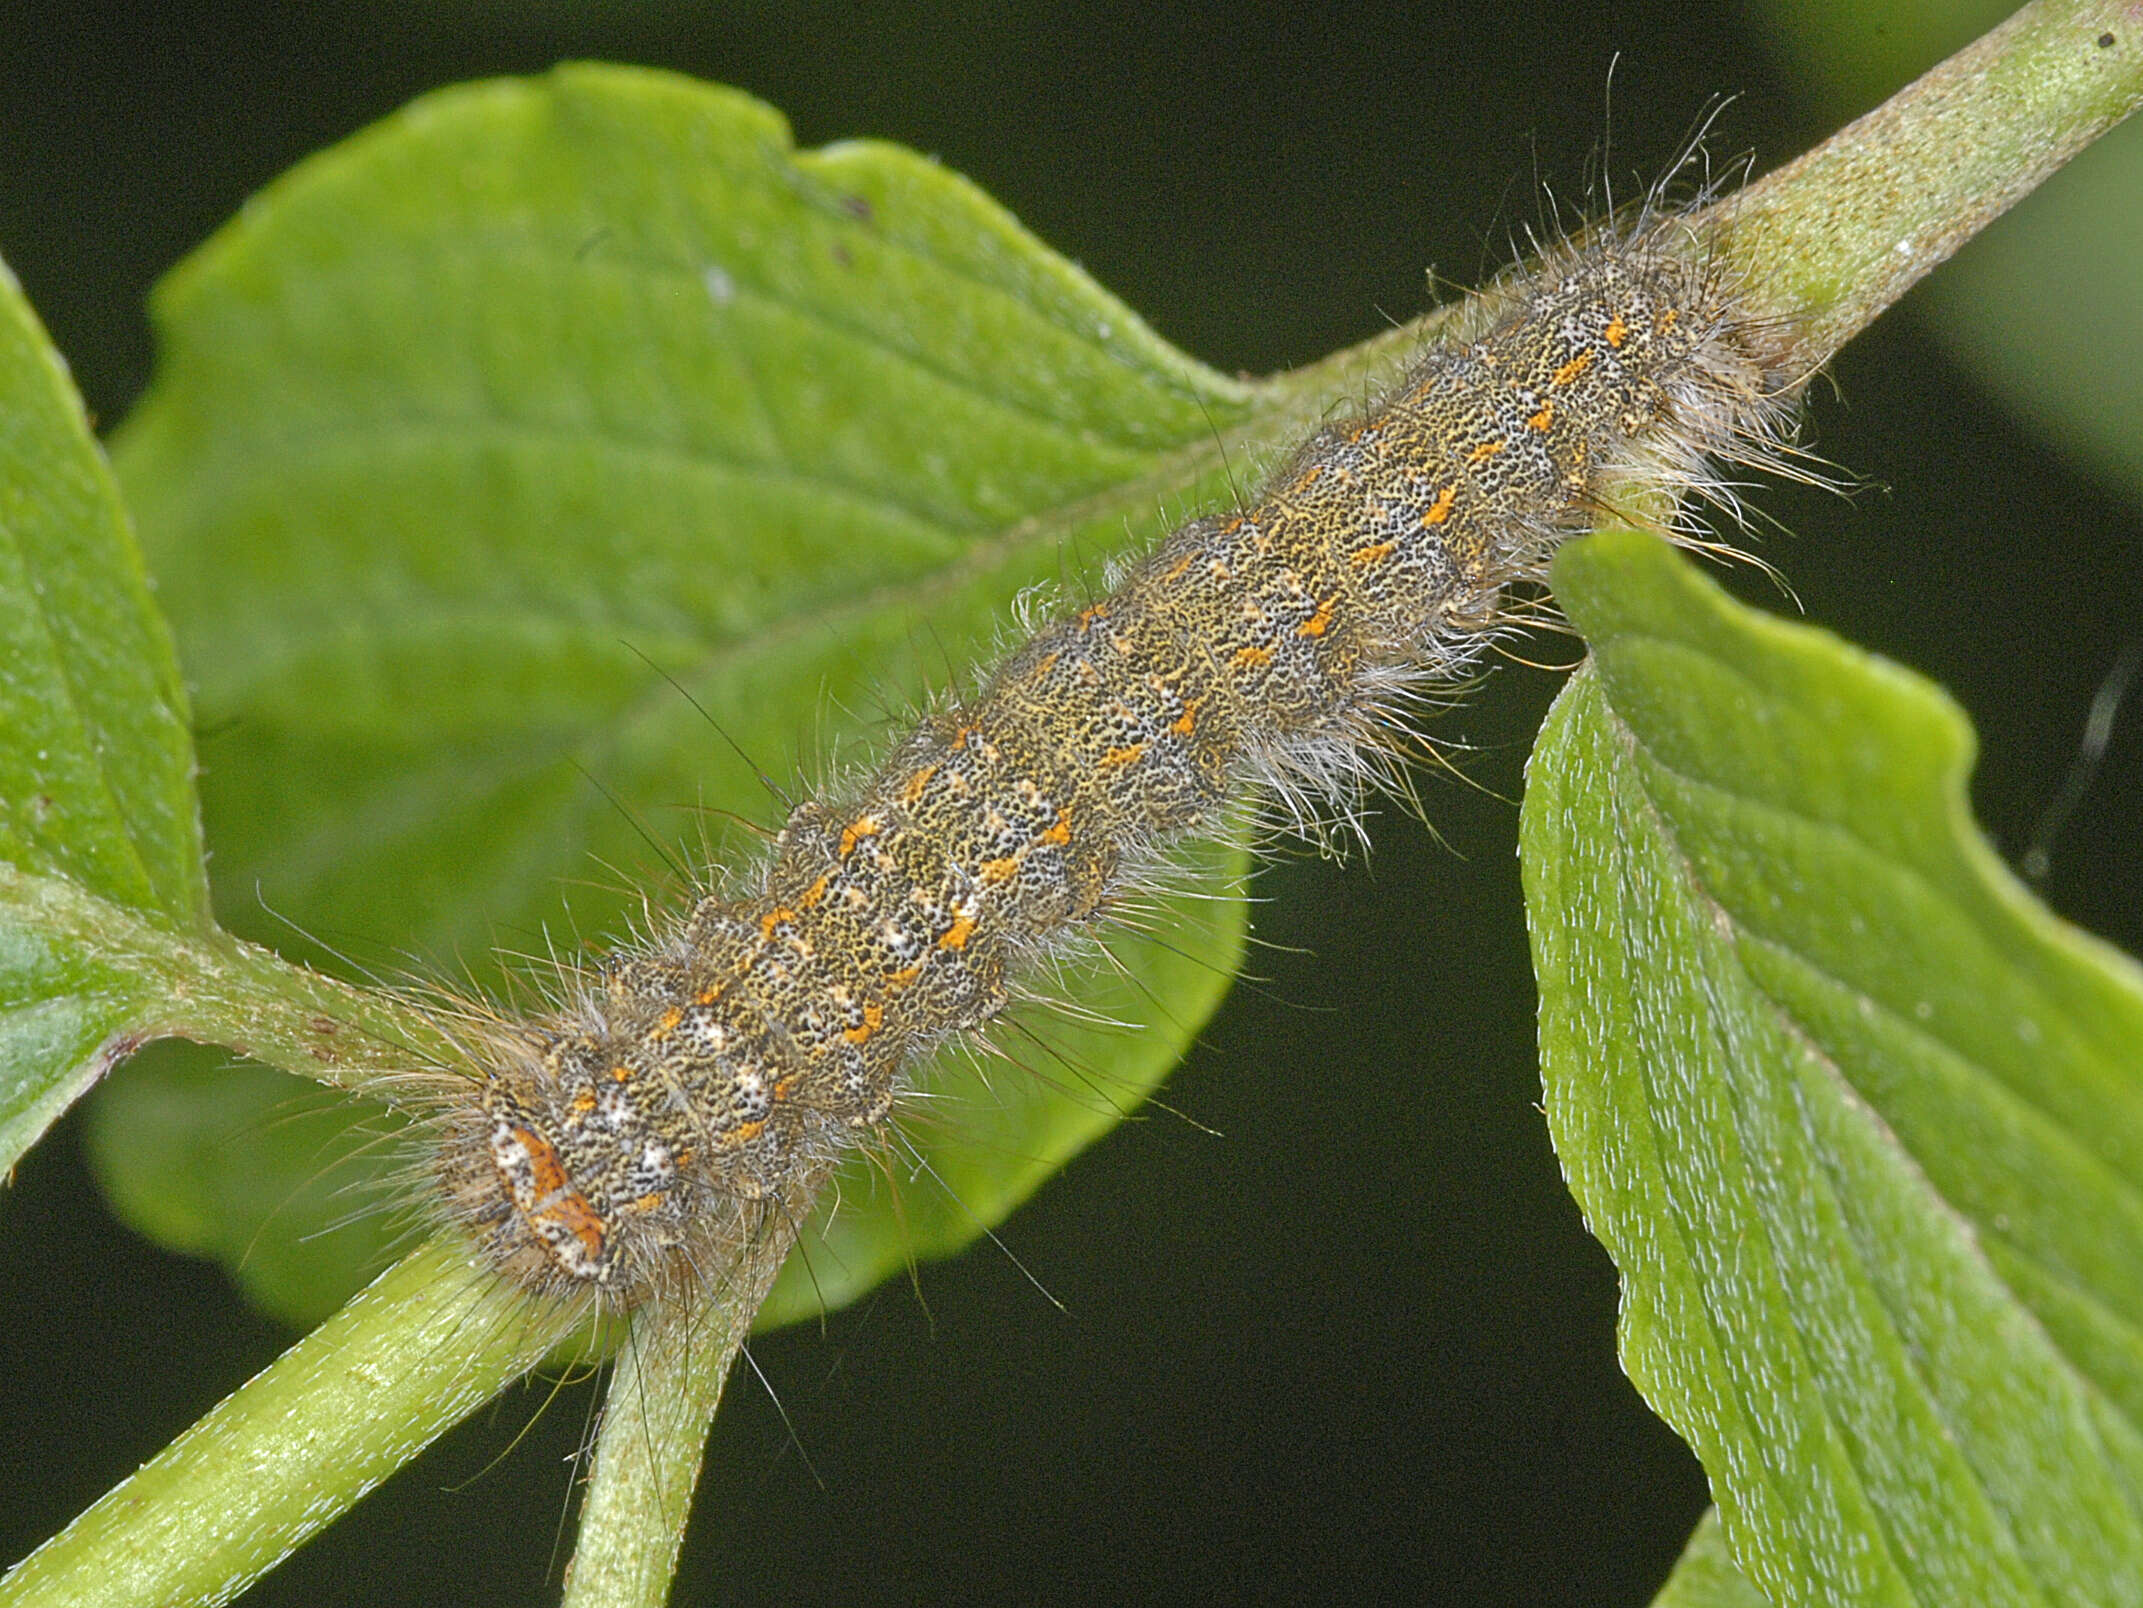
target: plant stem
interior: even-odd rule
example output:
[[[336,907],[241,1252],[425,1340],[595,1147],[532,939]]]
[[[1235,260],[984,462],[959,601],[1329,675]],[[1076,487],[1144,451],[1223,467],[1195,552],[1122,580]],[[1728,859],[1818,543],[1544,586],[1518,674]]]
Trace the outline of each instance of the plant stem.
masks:
[[[535,1364],[561,1337],[566,1324],[472,1267],[467,1250],[437,1239],[406,1258],[0,1580],[0,1608],[161,1608],[173,1604],[214,1605],[229,1601],[430,1442]]]
[[[764,1213],[761,1230],[740,1251],[710,1299],[692,1307],[659,1302],[636,1315],[627,1344],[615,1363],[562,1608],[663,1608],[686,1527],[707,1433],[733,1363],[829,1169],[822,1164],[794,1187],[781,1205]]]
[[[2143,104],[2143,5],[2134,0],[2036,0],[1802,157],[1719,203],[1706,222],[1718,247],[1743,268],[1754,309],[1790,332],[1787,362],[1810,373],[1912,285],[2087,145]]]

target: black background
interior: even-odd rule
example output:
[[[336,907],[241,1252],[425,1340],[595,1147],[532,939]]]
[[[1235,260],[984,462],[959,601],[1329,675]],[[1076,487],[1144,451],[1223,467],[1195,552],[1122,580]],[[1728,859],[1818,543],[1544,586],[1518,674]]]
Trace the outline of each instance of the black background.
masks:
[[[1150,1110],[1075,1163],[1001,1232],[1061,1310],[988,1244],[830,1318],[760,1342],[717,1426],[677,1602],[1300,1600],[1642,1604],[1707,1502],[1702,1473],[1615,1367],[1615,1275],[1562,1189],[1541,1116],[1514,842],[1524,749],[1557,683],[1514,667],[1444,723],[1479,787],[1428,781],[1437,832],[1388,812],[1367,866],[1284,859],[1261,876],[1263,951],[1167,1094],[1194,1122]],[[670,66],[753,89],[791,115],[801,143],[876,134],[943,156],[1199,358],[1252,371],[1311,359],[1423,307],[1423,265],[1465,282],[1498,265],[1545,183],[1577,197],[1607,129],[1608,65],[1618,52],[1610,164],[1619,177],[1658,171],[1717,93],[1736,92],[1712,145],[1772,166],[1827,130],[1793,103],[1741,20],[1699,0],[1637,6],[1154,5],[1065,9],[1014,6],[343,4],[0,5],[0,244],[103,421],[121,417],[150,363],[142,300],[151,281],[281,168],[434,85],[588,56]],[[1997,844],[2015,855],[2069,763],[2092,691],[2143,616],[2139,519],[2003,415],[1915,324],[1909,304],[1846,352],[1814,402],[1814,444],[1866,483],[1851,499],[1765,492],[1785,531],[1762,540],[1813,619],[1943,680],[1972,711],[1987,752],[1975,796]],[[0,1219],[0,1559],[16,1558],[279,1350],[289,1336],[243,1309],[215,1269],[152,1251],[103,1214],[67,1122],[21,1166]],[[515,1392],[374,1496],[249,1597],[249,1603],[532,1603],[556,1593],[554,1542],[591,1393],[569,1386],[507,1455],[548,1391]],[[2054,904],[2131,948],[2143,947],[2143,849],[2134,828],[2143,721],[2131,716],[2054,858]],[[1780,593],[1746,571],[1729,584],[1780,609]]]

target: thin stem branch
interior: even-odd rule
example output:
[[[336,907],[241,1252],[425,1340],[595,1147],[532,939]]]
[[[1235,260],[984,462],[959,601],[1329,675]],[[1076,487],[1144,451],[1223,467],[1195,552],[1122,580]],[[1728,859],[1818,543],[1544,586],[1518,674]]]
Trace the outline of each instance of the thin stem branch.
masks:
[[[467,1249],[440,1239],[399,1263],[0,1580],[0,1608],[160,1608],[170,1604],[214,1605],[229,1601],[443,1432],[527,1371],[565,1335],[568,1325],[472,1266]]]

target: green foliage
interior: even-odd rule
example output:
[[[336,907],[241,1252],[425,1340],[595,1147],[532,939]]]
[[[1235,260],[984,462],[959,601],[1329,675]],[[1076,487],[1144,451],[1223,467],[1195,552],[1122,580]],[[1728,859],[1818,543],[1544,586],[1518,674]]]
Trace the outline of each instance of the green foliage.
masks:
[[[1971,825],[1964,787],[1973,745],[1964,719],[1936,689],[1828,637],[1733,605],[1652,539],[1622,532],[1576,543],[1557,559],[1555,589],[1594,657],[1557,702],[1530,766],[1522,838],[1542,1004],[1541,1039],[1549,1118],[1572,1190],[1624,1275],[1623,1357],[1633,1379],[1704,1460],[1739,1559],[1776,1600],[1869,1603],[2132,1601],[2143,1588],[2143,1098],[2143,978],[2131,962],[2053,918],[2019,888]]]
[[[192,933],[205,922],[206,897],[191,780],[192,750],[184,698],[167,630],[155,610],[118,494],[61,362],[5,268],[0,266],[0,645],[0,1028],[0,1172],[4,1172],[106,1065],[100,1050],[140,1020],[155,993],[95,942],[149,925],[173,935]]]
[[[748,754],[793,793],[866,753],[887,722],[988,652],[1020,590],[1092,568],[1163,525],[1162,500],[1212,492],[1216,426],[1271,414],[1283,396],[1222,379],[1180,356],[963,180],[901,149],[862,143],[799,156],[777,114],[740,94],[651,73],[578,66],[539,82],[483,84],[438,95],[287,176],[174,275],[156,299],[165,360],[116,453],[194,679],[207,745],[204,796],[224,917],[337,966],[329,949],[458,960],[491,985],[490,942],[539,951],[625,930],[633,888],[575,881],[592,863],[673,909],[691,890],[674,870],[748,861],[758,840],[738,822],[781,817]],[[1238,962],[1244,910],[1226,890],[1241,856],[1205,850],[1196,894],[1172,901],[1154,936],[1111,940],[1123,968],[1080,995],[1110,1027],[1036,1015],[1007,1040],[1043,1077],[982,1076],[962,1061],[934,1077],[936,1119],[913,1131],[915,1188],[856,1169],[820,1239],[765,1311],[772,1324],[838,1306],[907,1263],[963,1246],[1145,1095],[1217,1002]],[[283,1121],[297,1086],[263,1075],[205,1102],[175,1092],[204,1074],[173,1059],[116,1083],[98,1109],[92,1147],[110,1192],[135,1225],[173,1247],[222,1255],[258,1301],[300,1323],[325,1315],[375,1266],[387,1243],[376,1222],[318,1241],[366,1170],[310,1123]]]

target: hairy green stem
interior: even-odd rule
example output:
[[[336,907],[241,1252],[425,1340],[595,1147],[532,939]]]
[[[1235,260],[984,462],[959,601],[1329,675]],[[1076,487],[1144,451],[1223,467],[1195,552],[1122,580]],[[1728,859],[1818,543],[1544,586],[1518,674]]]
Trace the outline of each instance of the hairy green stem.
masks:
[[[0,1580],[0,1608],[143,1608],[226,1603],[450,1427],[531,1368],[562,1336],[566,1325],[474,1266],[467,1248],[443,1239],[412,1253]]]
[[[830,1170],[822,1166],[792,1189],[788,1204],[765,1215],[763,1233],[744,1248],[713,1298],[692,1306],[658,1303],[636,1315],[628,1342],[615,1362],[574,1555],[569,1567],[563,1608],[660,1608],[666,1601],[689,1514],[709,1426],[738,1353],[750,1333],[754,1318],[796,1237],[799,1224]]]
[[[1792,359],[1811,372],[1933,268],[2143,102],[2143,4],[2135,0],[2036,0],[1808,153],[1718,204],[1709,221],[1721,248],[1744,269],[1754,313],[1775,319],[1790,334]]]

